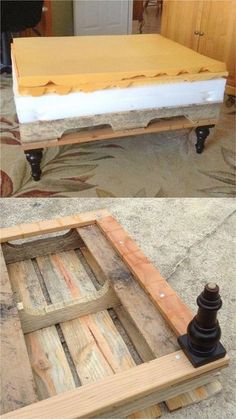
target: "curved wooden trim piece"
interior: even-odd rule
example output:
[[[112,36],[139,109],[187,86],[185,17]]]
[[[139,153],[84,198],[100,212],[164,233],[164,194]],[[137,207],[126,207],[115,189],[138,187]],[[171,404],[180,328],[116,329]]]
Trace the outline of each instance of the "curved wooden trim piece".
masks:
[[[63,302],[46,306],[42,309],[33,309],[30,307],[24,307],[22,303],[18,303],[17,306],[23,332],[28,333],[47,327],[83,316],[97,312],[120,305],[120,301],[110,286],[108,280],[100,290],[92,292],[85,297],[82,297],[66,303]]]
[[[2,249],[4,257],[6,264],[13,263],[41,256],[47,255],[53,253],[71,250],[77,249],[81,246],[82,242],[80,238],[76,229],[70,229],[67,233],[60,235],[36,240],[19,244],[11,243],[7,242],[2,244]]]

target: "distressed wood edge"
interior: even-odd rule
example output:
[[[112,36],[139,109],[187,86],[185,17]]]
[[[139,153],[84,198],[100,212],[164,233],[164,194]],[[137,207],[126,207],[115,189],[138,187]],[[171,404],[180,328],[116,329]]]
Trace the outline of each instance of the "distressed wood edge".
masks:
[[[179,121],[164,121],[154,122],[146,127],[137,128],[114,131],[110,128],[100,128],[94,129],[92,133],[86,135],[84,132],[65,133],[59,138],[48,139],[32,142],[27,141],[21,142],[21,147],[23,151],[41,148],[47,148],[69,144],[81,144],[98,141],[105,141],[113,139],[117,139],[131,136],[147,134],[160,132],[195,128],[199,126],[211,125],[215,125],[219,122],[216,118],[201,119],[197,121],[193,121],[190,117],[179,117]]]
[[[66,229],[79,227],[86,226],[91,224],[95,224],[97,219],[100,219],[109,215],[109,212],[105,209],[98,209],[100,210],[82,213],[77,215],[73,215],[49,220],[35,222],[27,224],[21,224],[14,226],[0,229],[0,243],[4,243],[11,240],[17,240],[39,235],[61,231]]]
[[[120,301],[107,280],[100,290],[91,292],[85,297],[81,297],[67,303],[60,303],[48,305],[41,309],[34,309],[24,306],[20,301],[17,305],[22,328],[24,333],[29,333],[37,330],[80,317],[120,305]]]
[[[200,398],[195,397],[191,399],[189,397],[189,390],[187,393],[186,391],[177,396],[168,398],[169,399],[164,401],[167,407],[170,412],[173,412],[181,408],[187,407],[187,406],[202,402],[203,400],[207,400],[214,396],[218,395],[222,390],[222,386],[221,382],[216,379],[220,377],[220,372],[219,372],[215,375],[217,376],[212,376],[212,380],[209,382],[203,383],[199,386],[195,388],[191,389],[193,390],[191,391],[196,390],[198,394],[198,392],[202,393],[201,389],[204,389],[204,395]]]
[[[156,358],[155,352],[154,352],[152,347],[143,337],[139,330],[134,324],[128,313],[123,306],[114,308],[114,311],[118,317],[126,332],[133,343],[138,353],[145,363],[146,362]],[[222,387],[218,381],[212,383],[210,385],[191,390],[192,389],[186,390],[187,392],[179,394],[176,396],[171,396],[171,400],[167,399],[166,398],[165,402],[167,406],[170,411],[178,409],[201,401],[209,398],[218,393]],[[89,248],[82,247],[80,249],[100,283],[104,283],[106,277],[100,269],[95,261],[94,257],[88,249]],[[115,226],[113,222],[113,227],[117,227],[117,221]],[[128,242],[129,247],[131,242]],[[124,246],[120,244],[121,248]],[[103,220],[106,222],[106,219]],[[133,323],[134,329],[132,326]],[[110,222],[109,225],[110,228]]]
[[[13,416],[15,411],[23,406],[37,402],[38,398],[36,387],[26,345],[16,304],[8,272],[0,244],[0,272],[1,276],[0,285],[1,320],[0,337],[0,345],[1,363],[0,367],[1,381],[1,385],[0,416],[7,411],[13,411]],[[5,367],[9,364],[8,368]]]
[[[102,414],[97,416],[93,416],[92,419],[111,419],[111,413],[112,415],[112,419],[120,419],[127,415],[129,415],[133,413],[135,409],[141,410],[145,407],[154,405],[155,404],[163,402],[165,398],[170,398],[174,399],[185,392],[190,392],[198,388],[203,386],[210,385],[213,383],[219,383],[219,381],[215,381],[218,376],[219,376],[220,372],[213,373],[215,374],[209,373],[205,374],[201,377],[198,377],[187,381],[180,384],[174,385],[169,388],[155,392],[147,396],[137,400],[128,403],[123,406],[117,408],[111,412]],[[183,406],[179,406],[180,409]]]
[[[225,367],[229,364],[229,357],[227,356],[211,363],[202,366],[198,368],[194,368],[181,350],[146,363],[136,366],[131,369],[121,372],[98,381],[50,398],[23,408],[17,411],[12,412],[2,415],[3,419],[37,419],[42,416],[46,419],[53,417],[57,417],[57,419],[82,419],[115,412],[115,408],[119,408],[125,404],[134,403],[133,411],[138,410],[137,401],[150,395],[156,392],[156,396],[161,395],[159,399],[152,402],[148,401],[148,406],[151,403],[158,403],[166,399],[166,390],[175,387],[177,392],[171,394],[178,394],[184,391],[181,384],[192,381],[196,378],[203,377],[207,374],[211,377],[216,372]]]
[[[20,244],[16,243],[12,243],[6,242],[1,244],[4,257],[6,265],[7,264],[18,262],[33,258],[63,251],[73,250],[79,248],[82,243],[80,238],[76,229],[70,229],[68,232],[59,236],[55,237],[40,238],[33,241],[29,241]]]
[[[193,314],[189,308],[174,290],[161,275],[157,268],[155,267],[136,244],[134,240],[130,237],[124,228],[117,222],[115,218],[110,215],[101,221],[98,219],[96,224],[105,237],[115,250],[132,273],[138,282],[151,299],[160,313],[177,336],[184,334],[186,331],[188,323],[192,320]],[[137,266],[130,255],[139,255],[139,259],[151,268],[152,280],[144,282],[138,271]],[[169,308],[169,301],[167,300],[173,297],[177,300],[175,301],[176,305],[174,314],[172,320],[169,316],[170,309]],[[123,234],[124,240],[122,241],[118,241],[113,238],[112,233],[116,233],[118,231]],[[154,287],[159,284],[163,289],[163,293],[156,293]],[[165,287],[168,287],[167,291],[171,289],[171,296],[165,295]],[[129,241],[129,252],[125,248],[125,241]],[[184,313],[180,320],[181,309]],[[155,281],[153,286],[153,275],[155,275]]]

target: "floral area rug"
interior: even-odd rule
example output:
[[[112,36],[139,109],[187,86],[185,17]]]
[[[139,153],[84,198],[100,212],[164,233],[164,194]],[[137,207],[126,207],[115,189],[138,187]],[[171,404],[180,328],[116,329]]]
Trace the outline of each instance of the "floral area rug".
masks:
[[[18,123],[15,110],[12,92],[12,81],[10,76],[4,75],[1,80],[1,197],[136,197],[192,197],[217,196],[226,197],[235,195],[235,107],[222,107],[220,122],[217,127],[208,138],[203,154],[196,154],[194,145],[195,141],[195,132],[187,130],[146,135],[87,144],[80,146],[75,145],[58,147],[45,150],[42,162],[42,168],[43,176],[39,182],[35,182],[31,179],[29,166],[20,147]]]

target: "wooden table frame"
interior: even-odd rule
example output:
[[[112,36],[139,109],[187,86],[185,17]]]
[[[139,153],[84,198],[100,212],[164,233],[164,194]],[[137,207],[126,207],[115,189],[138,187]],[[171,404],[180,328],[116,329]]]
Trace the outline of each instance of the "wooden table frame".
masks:
[[[92,384],[86,385],[39,402],[34,391],[32,374],[20,324],[21,319],[23,330],[28,331],[30,327],[36,329],[59,321],[63,321],[64,313],[66,319],[93,311],[99,310],[113,306],[120,302],[129,310],[126,304],[129,297],[127,291],[131,283],[130,277],[124,277],[117,269],[114,273],[111,265],[104,260],[101,252],[94,252],[96,245],[96,231],[100,232],[99,240],[110,243],[119,257],[125,264],[177,336],[186,333],[186,328],[193,315],[189,309],[118,223],[105,209],[52,220],[20,225],[1,229],[1,237],[2,301],[5,308],[6,328],[11,324],[12,332],[9,336],[10,343],[15,343],[15,353],[10,355],[7,351],[9,341],[3,340],[2,344],[3,362],[9,363],[9,356],[13,363],[3,380],[14,383],[14,395],[17,399],[9,401],[13,410],[1,416],[5,419],[37,419],[41,417],[48,419],[54,417],[58,419],[87,418],[118,418],[185,392],[215,380],[219,370],[227,366],[229,362],[228,356],[195,369],[181,350],[172,353],[134,367],[127,371],[121,372]],[[105,282],[100,295],[88,296],[88,308],[85,301],[76,301],[72,312],[70,306],[57,307],[53,306],[47,313],[27,313],[27,308],[18,304],[18,310],[14,301],[5,263],[34,257],[38,251],[40,255],[55,252],[53,237],[35,241],[34,247],[32,243],[14,244],[7,242],[61,231],[69,229],[73,230],[55,241],[64,250],[73,248],[75,234],[79,233],[79,240],[83,241],[94,256],[109,282]],[[20,402],[17,398],[27,391],[28,406],[19,408]],[[35,322],[29,322],[28,316],[35,316]],[[4,391],[3,398],[10,395]],[[22,362],[24,374],[22,379]],[[56,317],[52,317],[54,310]]]
[[[35,181],[39,181],[41,177],[41,169],[40,167],[44,149],[46,148],[64,145],[81,144],[97,141],[102,141],[127,137],[131,136],[147,134],[189,128],[195,128],[197,139],[195,146],[198,154],[203,153],[205,142],[210,132],[210,128],[214,127],[217,122],[217,119],[208,119],[197,121],[192,121],[183,116],[184,117],[176,117],[152,122],[145,128],[124,129],[124,130],[115,131],[111,128],[94,128],[92,131],[88,130],[67,134],[65,134],[60,138],[53,140],[22,143],[21,146],[25,153],[27,161],[30,163],[32,177]]]

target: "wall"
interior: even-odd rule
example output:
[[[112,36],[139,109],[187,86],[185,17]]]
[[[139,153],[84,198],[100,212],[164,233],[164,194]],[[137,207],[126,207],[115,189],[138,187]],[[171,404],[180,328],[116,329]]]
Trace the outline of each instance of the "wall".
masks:
[[[52,35],[55,36],[68,36],[73,35],[73,1],[71,0],[51,0],[52,16]]]

